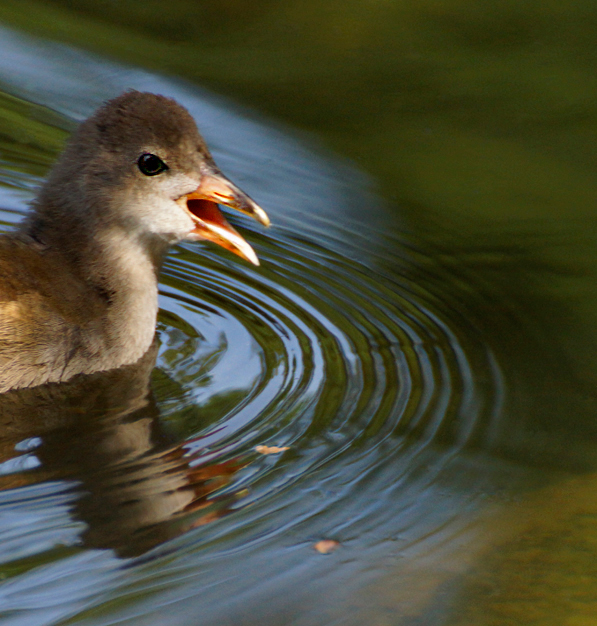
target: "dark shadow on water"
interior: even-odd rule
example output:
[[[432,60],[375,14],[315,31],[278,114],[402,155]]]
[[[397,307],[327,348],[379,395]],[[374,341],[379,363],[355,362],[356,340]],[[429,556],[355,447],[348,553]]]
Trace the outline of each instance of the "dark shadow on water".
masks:
[[[519,232],[502,227],[484,231],[467,225],[434,231],[430,227],[425,238],[399,251],[398,243],[387,240],[386,249],[395,251],[378,263],[392,272],[399,273],[433,297],[451,329],[461,328],[470,339],[479,336],[492,351],[504,383],[504,401],[499,418],[491,423],[479,423],[477,431],[469,440],[470,447],[482,448],[526,466],[541,466],[579,471],[594,471],[597,428],[594,417],[597,410],[597,344],[593,330],[594,318],[592,307],[597,298],[597,261],[592,234],[579,226],[556,231],[555,225],[543,222]]]

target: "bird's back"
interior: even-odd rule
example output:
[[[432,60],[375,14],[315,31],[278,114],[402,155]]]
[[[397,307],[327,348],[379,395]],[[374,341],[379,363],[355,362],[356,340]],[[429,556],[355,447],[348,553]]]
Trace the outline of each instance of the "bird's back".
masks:
[[[8,389],[64,380],[72,376],[70,365],[85,347],[81,339],[83,330],[94,324],[101,325],[101,302],[68,268],[55,253],[19,235],[1,235],[0,240],[0,393]]]

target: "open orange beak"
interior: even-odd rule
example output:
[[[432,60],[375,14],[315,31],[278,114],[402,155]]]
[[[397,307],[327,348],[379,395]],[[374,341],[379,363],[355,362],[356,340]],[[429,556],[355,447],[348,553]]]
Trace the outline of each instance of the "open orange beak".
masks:
[[[266,213],[249,197],[221,174],[213,170],[204,174],[198,189],[182,197],[178,201],[190,214],[195,224],[195,228],[190,233],[190,238],[201,240],[208,240],[221,246],[255,265],[259,265],[259,261],[253,249],[247,242],[226,220],[217,205],[222,204],[237,210],[252,217],[265,226],[270,226],[270,221]]]

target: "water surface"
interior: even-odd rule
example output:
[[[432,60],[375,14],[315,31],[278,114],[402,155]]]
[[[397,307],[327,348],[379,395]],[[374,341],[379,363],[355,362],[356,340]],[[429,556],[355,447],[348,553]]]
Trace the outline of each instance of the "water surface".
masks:
[[[234,220],[257,251],[263,265],[253,268],[216,249],[187,243],[173,249],[162,274],[157,340],[153,349],[138,365],[49,388],[8,394],[1,398],[0,557],[0,610],[6,624],[453,624],[562,623],[571,616],[592,618],[592,579],[595,443],[593,373],[594,263],[589,216],[590,181],[583,186],[585,201],[569,192],[572,217],[561,221],[529,219],[538,204],[529,184],[521,224],[502,221],[482,219],[459,216],[439,193],[465,188],[468,206],[481,208],[464,179],[439,168],[431,186],[411,175],[414,161],[401,160],[402,205],[380,191],[379,181],[388,189],[388,168],[368,160],[369,177],[354,164],[326,153],[315,141],[189,84],[6,30],[0,31],[0,220],[5,231],[17,222],[70,130],[103,100],[131,87],[173,95],[194,114],[221,168],[268,211],[275,226],[265,233],[240,217]],[[341,544],[331,555],[320,555],[313,546],[324,538]],[[513,169],[510,153],[496,146],[487,159],[501,156]],[[257,450],[263,445],[288,449],[266,455]],[[372,124],[370,137],[384,132],[382,124]]]

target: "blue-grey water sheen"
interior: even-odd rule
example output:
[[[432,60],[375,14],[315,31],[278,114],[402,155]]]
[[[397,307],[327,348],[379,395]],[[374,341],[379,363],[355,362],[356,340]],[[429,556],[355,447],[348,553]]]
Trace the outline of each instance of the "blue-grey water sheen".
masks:
[[[64,624],[438,624],[483,605],[474,571],[499,571],[495,546],[508,544],[513,563],[520,555],[510,541],[558,501],[574,520],[583,512],[569,501],[590,489],[590,478],[574,478],[574,472],[591,468],[594,445],[582,427],[560,447],[561,423],[556,417],[542,430],[533,420],[534,409],[549,416],[549,401],[532,403],[524,391],[523,356],[531,370],[540,362],[551,371],[527,326],[530,304],[500,298],[513,282],[496,261],[508,249],[480,241],[460,255],[446,242],[424,241],[399,225],[367,176],[306,140],[188,84],[111,63],[2,29],[0,33],[0,78],[4,123],[0,147],[0,224],[7,231],[19,220],[70,129],[103,101],[129,87],[175,96],[196,118],[222,170],[266,208],[274,225],[267,231],[242,218],[230,217],[257,251],[262,266],[252,267],[213,247],[191,243],[173,247],[162,273],[156,345],[139,365],[45,392],[6,396],[0,436],[0,616],[10,626]],[[340,542],[333,554],[320,555],[313,546],[324,539]],[[260,445],[282,449],[266,455]],[[538,537],[539,550],[550,537]]]

